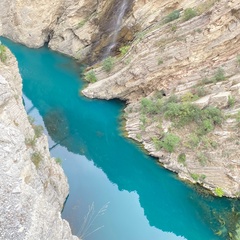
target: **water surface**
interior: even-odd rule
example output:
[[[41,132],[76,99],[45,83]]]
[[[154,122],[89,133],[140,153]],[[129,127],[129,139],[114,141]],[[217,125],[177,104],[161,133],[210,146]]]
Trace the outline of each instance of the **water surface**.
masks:
[[[2,38],[2,41],[9,47],[18,59],[20,71],[23,79],[24,102],[27,112],[35,118],[37,123],[45,126],[45,131],[48,136],[51,154],[62,159],[62,164],[70,185],[70,193],[61,216],[69,221],[74,234],[83,235],[85,240],[207,240],[228,239],[228,231],[234,232],[238,220],[239,201],[224,199],[216,199],[206,194],[202,194],[186,184],[178,180],[174,174],[160,167],[156,160],[146,155],[132,142],[121,136],[120,128],[120,117],[124,104],[118,101],[89,100],[79,95],[79,90],[84,84],[81,79],[81,67],[71,59],[51,51],[46,48],[37,49],[30,49]]]

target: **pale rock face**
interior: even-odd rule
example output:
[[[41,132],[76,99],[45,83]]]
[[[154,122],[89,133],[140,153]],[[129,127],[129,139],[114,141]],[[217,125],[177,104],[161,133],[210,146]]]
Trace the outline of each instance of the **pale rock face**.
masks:
[[[21,78],[19,74],[16,60],[7,49],[7,60],[5,64],[0,61],[0,146],[0,187],[0,239],[37,240],[42,239],[77,240],[78,238],[72,235],[69,225],[66,221],[61,218],[61,211],[65,200],[68,194],[68,187],[67,180],[60,165],[59,165],[50,156],[48,149],[47,137],[43,135],[36,140],[36,144],[33,146],[26,145],[26,140],[34,137],[34,132],[33,128],[29,122],[22,103],[22,87]],[[32,154],[38,152],[41,156],[41,161],[37,167],[32,160]]]

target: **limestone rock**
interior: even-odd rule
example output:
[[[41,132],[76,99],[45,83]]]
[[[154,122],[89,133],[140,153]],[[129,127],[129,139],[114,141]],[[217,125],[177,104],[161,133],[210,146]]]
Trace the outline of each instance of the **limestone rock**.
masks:
[[[0,61],[0,133],[0,187],[0,239],[17,240],[37,240],[41,239],[72,240],[77,240],[78,238],[72,235],[69,225],[66,221],[61,218],[61,211],[69,190],[67,180],[60,165],[57,164],[55,160],[51,158],[48,149],[47,137],[43,135],[37,139],[34,145],[27,144],[27,139],[32,139],[34,136],[34,131],[32,126],[29,122],[22,103],[22,84],[16,60],[7,49],[7,59],[5,64]],[[33,157],[35,153],[40,157],[39,163],[35,162]]]

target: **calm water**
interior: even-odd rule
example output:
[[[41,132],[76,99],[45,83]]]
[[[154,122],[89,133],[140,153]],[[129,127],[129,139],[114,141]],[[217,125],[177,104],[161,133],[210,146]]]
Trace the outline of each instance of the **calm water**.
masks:
[[[81,68],[71,59],[43,48],[36,50],[12,43],[5,39],[1,39],[17,57],[21,74],[23,78],[23,87],[25,107],[29,115],[34,116],[38,124],[43,124],[48,135],[51,154],[62,159],[62,164],[70,185],[70,193],[61,216],[69,221],[74,234],[83,235],[85,240],[178,240],[182,239],[195,240],[205,240],[228,239],[227,234],[228,230],[233,232],[238,218],[239,202],[225,199],[215,199],[211,196],[203,195],[177,179],[175,175],[160,167],[154,159],[146,155],[133,143],[120,135],[120,115],[124,105],[117,101],[110,101],[90,100],[80,96],[79,90],[84,85],[80,78]],[[222,234],[222,239],[214,233]]]

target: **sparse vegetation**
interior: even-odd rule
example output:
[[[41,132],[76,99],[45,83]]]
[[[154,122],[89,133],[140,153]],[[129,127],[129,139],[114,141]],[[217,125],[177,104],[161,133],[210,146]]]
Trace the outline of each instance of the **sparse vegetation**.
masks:
[[[85,75],[85,80],[88,82],[93,83],[97,81],[97,79],[94,71],[92,70],[88,71]]]
[[[35,133],[35,137],[38,138],[42,135],[44,129],[43,126],[39,125],[33,125],[34,133]]]
[[[113,68],[114,66],[114,61],[113,57],[109,56],[111,57],[106,58],[103,62],[103,67],[104,71],[108,73],[109,71],[110,73]]]
[[[34,147],[36,143],[36,138],[34,137],[32,138],[27,138],[25,139],[25,143],[27,146]]]
[[[185,166],[186,158],[186,154],[184,153],[180,153],[178,156],[178,162],[184,164]]]
[[[84,19],[82,20],[78,23],[77,28],[80,28],[84,26],[87,21],[88,20]]]
[[[55,157],[56,164],[57,162],[60,166],[62,163],[62,159],[58,157],[56,159]]]
[[[199,174],[193,173],[191,173],[190,176],[191,176],[193,180],[198,181],[199,179]]]
[[[158,65],[164,64],[163,63],[163,62],[162,58],[159,58],[158,61]]]
[[[217,189],[216,187],[214,191],[215,193],[218,197],[222,197],[224,193],[224,191],[219,187],[217,187]]]
[[[121,54],[121,56],[122,56],[126,55],[130,48],[130,46],[128,45],[124,46],[122,46],[119,50]]]
[[[174,11],[167,15],[164,20],[164,23],[168,23],[177,19],[180,17],[180,10],[174,10]]]
[[[228,107],[230,107],[230,108],[234,106],[236,100],[235,100],[234,96],[229,96],[228,99]]]
[[[194,9],[192,8],[188,8],[184,10],[183,15],[183,20],[186,21],[187,21],[191,19],[196,16],[197,16],[197,11]]]
[[[35,152],[31,155],[31,159],[34,164],[36,167],[37,168],[39,168],[40,162],[42,161],[43,157],[40,152],[37,151]]]
[[[177,136],[171,133],[167,133],[163,138],[163,139],[155,141],[153,140],[155,144],[156,149],[158,150],[162,148],[166,151],[171,153],[174,152],[175,149],[180,142],[180,138]]]
[[[5,63],[7,59],[6,48],[3,44],[2,45],[0,41],[0,58],[1,62]]]
[[[240,55],[237,55],[237,62],[239,66],[240,64]]]

